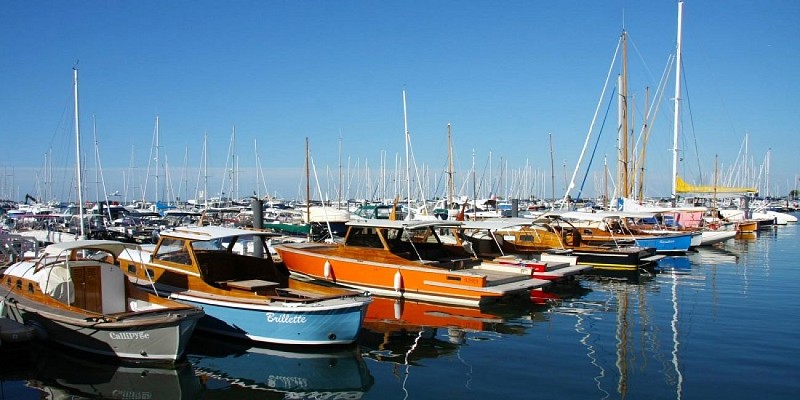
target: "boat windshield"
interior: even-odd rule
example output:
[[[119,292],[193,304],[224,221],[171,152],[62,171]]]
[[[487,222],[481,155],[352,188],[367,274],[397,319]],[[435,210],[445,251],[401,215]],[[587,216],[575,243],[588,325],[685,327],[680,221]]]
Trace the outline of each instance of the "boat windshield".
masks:
[[[192,242],[192,247],[195,251],[199,250],[204,251],[225,251],[228,249],[224,245],[221,239],[212,239],[214,240],[200,241],[196,241]]]
[[[191,262],[188,251],[184,244],[183,240],[168,238],[163,238],[156,252],[153,257],[159,260],[189,265]]]

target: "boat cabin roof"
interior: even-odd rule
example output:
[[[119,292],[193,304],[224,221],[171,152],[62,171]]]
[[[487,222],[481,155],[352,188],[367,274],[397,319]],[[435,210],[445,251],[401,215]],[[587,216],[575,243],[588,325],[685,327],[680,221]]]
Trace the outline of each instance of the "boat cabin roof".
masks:
[[[270,237],[281,236],[275,233],[263,231],[215,226],[202,226],[200,227],[178,227],[161,232],[161,237],[179,238],[180,239],[196,241],[200,240],[204,241],[239,236],[249,236],[253,235]]]
[[[363,221],[350,221],[346,223],[347,226],[354,227],[386,228],[395,229],[417,229],[429,227],[436,228],[447,228],[460,227],[463,222],[457,221],[433,220],[420,221],[414,220],[394,220],[371,219]]]
[[[465,229],[496,230],[505,229],[517,226],[526,226],[535,224],[535,219],[525,218],[491,218],[493,219],[468,221],[464,221],[460,227]]]
[[[45,254],[52,255],[57,255],[77,249],[95,249],[102,250],[117,256],[127,249],[134,249],[138,247],[138,245],[109,240],[77,240],[79,241],[57,243],[49,245],[45,248]]]

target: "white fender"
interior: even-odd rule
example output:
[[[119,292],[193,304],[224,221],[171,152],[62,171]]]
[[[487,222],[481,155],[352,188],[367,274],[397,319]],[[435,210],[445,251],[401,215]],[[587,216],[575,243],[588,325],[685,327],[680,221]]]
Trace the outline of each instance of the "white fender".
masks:
[[[395,291],[399,292],[403,290],[403,278],[399,270],[398,270],[394,276],[394,287]]]
[[[394,304],[394,316],[396,320],[400,321],[402,316],[403,308],[403,303],[401,300],[397,300]]]
[[[324,268],[323,273],[324,271],[324,276],[326,279],[330,279],[331,275],[331,265],[329,261],[330,260],[326,260],[325,265],[324,263]]]

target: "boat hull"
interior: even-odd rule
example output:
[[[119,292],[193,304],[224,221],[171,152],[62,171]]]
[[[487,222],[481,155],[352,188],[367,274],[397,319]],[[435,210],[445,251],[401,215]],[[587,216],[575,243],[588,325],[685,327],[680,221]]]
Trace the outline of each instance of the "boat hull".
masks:
[[[568,250],[558,250],[552,251],[546,254],[565,255],[577,257],[577,264],[586,265],[591,265],[594,270],[610,270],[633,271],[652,265],[655,261],[664,256],[656,256],[656,249],[651,247],[623,247],[619,248],[598,248],[594,249],[590,248],[579,248]]]
[[[47,341],[61,346],[99,355],[137,361],[160,362],[173,363],[182,357],[202,312],[192,310],[185,313],[172,312],[164,318],[153,315],[119,321],[109,321],[99,318],[96,322],[83,318],[69,318],[40,309],[35,303],[30,303],[22,299],[17,299],[15,306],[25,324],[32,326],[37,329],[37,335]]]
[[[703,231],[701,235],[702,239],[701,246],[709,246],[717,243],[721,243],[726,241],[735,237],[737,232],[734,230],[730,230],[726,231]]]
[[[198,330],[239,339],[278,344],[317,345],[348,344],[355,342],[365,315],[370,299],[365,297],[334,299],[310,304],[286,303],[273,302],[273,306],[256,305],[215,300],[176,292],[171,294],[170,298],[198,307],[202,307],[206,314],[198,325]]]
[[[400,297],[452,304],[475,305],[525,292],[533,288],[547,285],[548,281],[532,278],[530,269],[520,269],[519,273],[512,275],[508,273],[507,278],[492,285],[487,284],[487,277],[493,273],[476,268],[451,266],[451,268],[430,267],[418,265],[400,258],[381,258],[380,252],[374,254],[360,253],[365,257],[359,257],[346,253],[337,253],[337,246],[318,244],[291,244],[276,247],[288,269],[295,274],[344,286],[367,290],[377,295],[393,297]]]
[[[687,233],[683,234],[674,234],[661,236],[643,237],[639,237],[634,240],[637,247],[654,247],[657,253],[668,253],[685,252],[689,250],[692,244],[693,234],[691,233]]]

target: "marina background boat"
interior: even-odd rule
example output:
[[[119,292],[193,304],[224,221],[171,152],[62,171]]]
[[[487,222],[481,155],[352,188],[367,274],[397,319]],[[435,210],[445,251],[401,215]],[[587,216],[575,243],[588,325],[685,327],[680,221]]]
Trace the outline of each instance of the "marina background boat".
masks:
[[[353,398],[369,399],[512,398],[548,397],[555,398],[750,398],[793,399],[800,388],[795,364],[800,354],[796,342],[797,323],[793,317],[800,275],[795,262],[800,253],[800,225],[792,224],[757,233],[750,239],[737,238],[711,248],[700,248],[685,255],[664,257],[652,274],[642,274],[638,283],[609,279],[582,279],[576,289],[541,296],[543,304],[483,311],[479,320],[457,306],[449,311],[438,306],[421,311],[426,319],[410,319],[412,309],[407,303],[396,319],[391,307],[376,317],[381,323],[360,335],[358,346],[363,361],[347,356],[345,370],[333,369],[356,379],[354,386],[344,381],[325,390],[325,381],[312,380],[320,391],[331,394],[342,388]],[[216,354],[191,350],[197,346],[193,340],[187,356],[196,366],[214,365],[215,371],[203,378],[200,393],[181,371],[168,387],[175,391],[178,384],[197,398],[238,398],[265,396],[269,385],[268,375],[242,375],[242,367],[257,368],[248,359],[271,356],[266,352],[243,358],[249,352]],[[39,399],[42,395],[27,367],[10,365],[4,352],[0,399]],[[74,376],[71,364],[47,370],[56,379]],[[332,367],[315,365],[301,373],[308,377],[321,376]],[[237,384],[236,377],[248,379],[254,384]],[[452,320],[463,315],[462,322]]]

